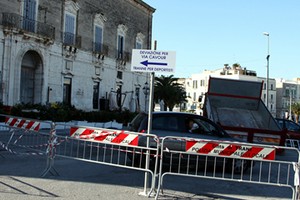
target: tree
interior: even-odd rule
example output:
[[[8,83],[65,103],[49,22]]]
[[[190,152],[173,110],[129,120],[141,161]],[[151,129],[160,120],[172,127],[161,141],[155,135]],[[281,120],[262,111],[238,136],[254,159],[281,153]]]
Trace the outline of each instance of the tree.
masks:
[[[176,104],[180,104],[186,101],[186,94],[185,89],[182,84],[178,83],[178,78],[174,78],[173,75],[167,76],[167,77],[163,75],[159,77],[155,77],[154,94],[154,99],[155,101],[162,100],[164,101],[164,110],[167,110],[168,107],[171,112]]]
[[[291,110],[295,117],[296,124],[297,122],[298,124],[298,119],[300,115],[300,103],[299,102],[297,103],[293,103],[291,106]]]

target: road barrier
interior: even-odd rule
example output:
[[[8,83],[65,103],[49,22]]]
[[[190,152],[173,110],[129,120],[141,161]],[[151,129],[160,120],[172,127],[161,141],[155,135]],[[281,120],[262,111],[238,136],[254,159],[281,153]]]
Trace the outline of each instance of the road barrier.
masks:
[[[173,137],[166,137],[162,139],[161,146],[160,164],[159,171],[158,190],[156,196],[156,200],[160,193],[163,193],[163,187],[164,177],[169,175],[204,178],[221,180],[226,181],[231,181],[278,186],[291,188],[293,193],[293,199],[297,199],[298,195],[299,179],[299,151],[294,148],[245,143],[219,141],[203,140],[187,138]],[[176,143],[180,143],[181,149],[173,150],[170,145]],[[280,154],[275,153],[279,150]]]
[[[151,174],[151,184],[149,193],[144,195],[150,196],[154,189],[157,170],[157,164],[159,148],[159,141],[156,135],[138,133],[121,130],[105,129],[101,128],[77,126],[72,126],[70,129],[70,137],[55,135],[55,155],[61,157],[73,159],[118,167],[143,171]],[[149,147],[140,145],[140,141],[148,141],[146,140],[156,141]],[[150,156],[150,153],[153,158],[150,163],[150,168],[146,161],[147,156]],[[50,171],[51,167],[47,169]]]
[[[1,126],[1,132],[0,147],[9,152],[13,154],[24,155],[30,155],[34,156],[36,155],[47,156],[48,160],[51,158],[51,147],[52,143],[51,139],[55,133],[54,124],[49,122],[44,122],[37,120],[28,119],[17,117],[12,116],[0,115],[5,118],[4,125],[5,123],[6,127]],[[40,127],[42,123],[46,124],[50,127],[50,134],[46,133],[40,132]],[[49,164],[48,163],[45,170],[46,170]]]
[[[56,157],[61,157],[66,158],[141,171],[151,175],[150,184],[150,191],[146,193],[146,183],[144,189],[145,195],[150,196],[156,188],[156,183],[158,184],[155,198],[157,199],[163,191],[164,177],[168,175],[203,178],[230,181],[286,187],[291,188],[293,193],[293,199],[298,199],[299,179],[299,141],[290,140],[286,140],[287,147],[247,143],[192,139],[193,138],[171,137],[159,138],[155,135],[131,132],[123,130],[109,129],[86,126],[76,126],[72,124],[62,124],[21,118],[10,116],[5,116],[5,127],[1,127],[0,138],[0,147],[14,154],[47,155],[47,161],[46,167],[42,173],[42,177],[49,173],[54,174],[58,174],[54,167],[54,161]],[[25,153],[20,149],[26,149]],[[180,148],[173,150],[176,146]],[[60,127],[59,132],[57,127]]]

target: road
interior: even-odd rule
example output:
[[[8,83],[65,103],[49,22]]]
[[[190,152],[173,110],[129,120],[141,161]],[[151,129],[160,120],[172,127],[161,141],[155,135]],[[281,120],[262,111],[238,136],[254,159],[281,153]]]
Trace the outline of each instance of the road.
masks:
[[[40,177],[46,167],[46,155],[32,155],[30,150],[16,148],[15,152],[22,152],[19,154],[12,154],[0,147],[0,200],[8,199],[21,200],[25,199],[29,200],[50,199],[54,198],[59,200],[70,199],[110,199],[122,199],[141,200],[150,198],[143,195],[144,191],[144,181],[145,173],[141,171],[127,169],[96,163],[64,158],[57,156],[54,163],[54,170],[59,174],[49,173],[44,177]],[[268,186],[260,184],[254,184],[229,181],[178,176],[166,176],[164,179],[164,193],[159,195],[159,199],[171,199],[228,200],[243,200],[247,199],[256,200],[263,200],[291,199],[293,191],[289,188],[283,187]],[[0,136],[0,141],[7,142],[7,133],[4,138]]]

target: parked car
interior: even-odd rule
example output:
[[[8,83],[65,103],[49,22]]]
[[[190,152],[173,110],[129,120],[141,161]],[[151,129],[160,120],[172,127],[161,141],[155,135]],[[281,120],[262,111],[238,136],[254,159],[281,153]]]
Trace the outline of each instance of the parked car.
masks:
[[[175,112],[153,112],[152,117],[152,130],[151,134],[156,134],[159,138],[168,136],[183,137],[199,139],[225,141],[238,141],[231,137],[218,125],[205,117],[198,115],[189,113]],[[145,113],[139,113],[132,121],[129,126],[130,131],[139,132],[147,132],[148,119],[148,115]],[[243,169],[244,171],[249,167],[249,163],[247,160],[243,160],[226,158],[219,158],[222,165],[225,159],[228,170],[232,170],[232,166],[234,167],[234,171],[238,173]],[[168,149],[178,151],[185,151],[185,140],[169,140],[164,144]],[[164,154],[164,163],[170,164],[170,154]],[[146,146],[146,139],[142,140],[139,140],[139,146]],[[179,158],[172,155],[172,164],[176,163]],[[180,162],[182,163],[184,160],[181,154]],[[152,141],[152,145],[155,146],[155,141]],[[200,156],[204,159],[209,157],[204,156]],[[208,159],[213,159],[213,156]],[[130,158],[132,160],[132,154]],[[140,161],[139,159],[136,160]],[[150,144],[151,147],[151,141]]]
[[[293,121],[288,119],[276,118],[276,120],[278,124],[282,129],[282,130],[286,129],[287,131],[287,139],[295,139],[300,140],[300,125]]]

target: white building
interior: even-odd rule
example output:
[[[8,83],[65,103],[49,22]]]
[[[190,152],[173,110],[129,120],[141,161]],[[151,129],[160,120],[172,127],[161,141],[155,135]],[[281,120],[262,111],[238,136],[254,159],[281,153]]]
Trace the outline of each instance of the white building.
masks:
[[[88,111],[106,109],[110,100],[111,108],[120,109],[145,110],[145,96],[142,90],[146,82],[149,82],[145,73],[130,72],[131,55],[132,49],[150,49],[152,33],[152,14],[156,10],[140,0],[127,0],[123,1],[117,0],[92,0],[86,1],[64,0],[24,0],[20,1],[15,0],[11,1],[0,1],[0,61],[1,65],[0,72],[0,101],[5,105],[11,106],[19,103],[42,104],[57,102],[62,102],[73,105],[77,108]]]
[[[291,104],[300,102],[300,78],[296,78],[298,79],[290,80],[280,79],[276,79],[277,97],[277,109],[276,107],[277,112],[276,113],[278,117],[282,118],[286,118],[292,116],[291,113]]]

